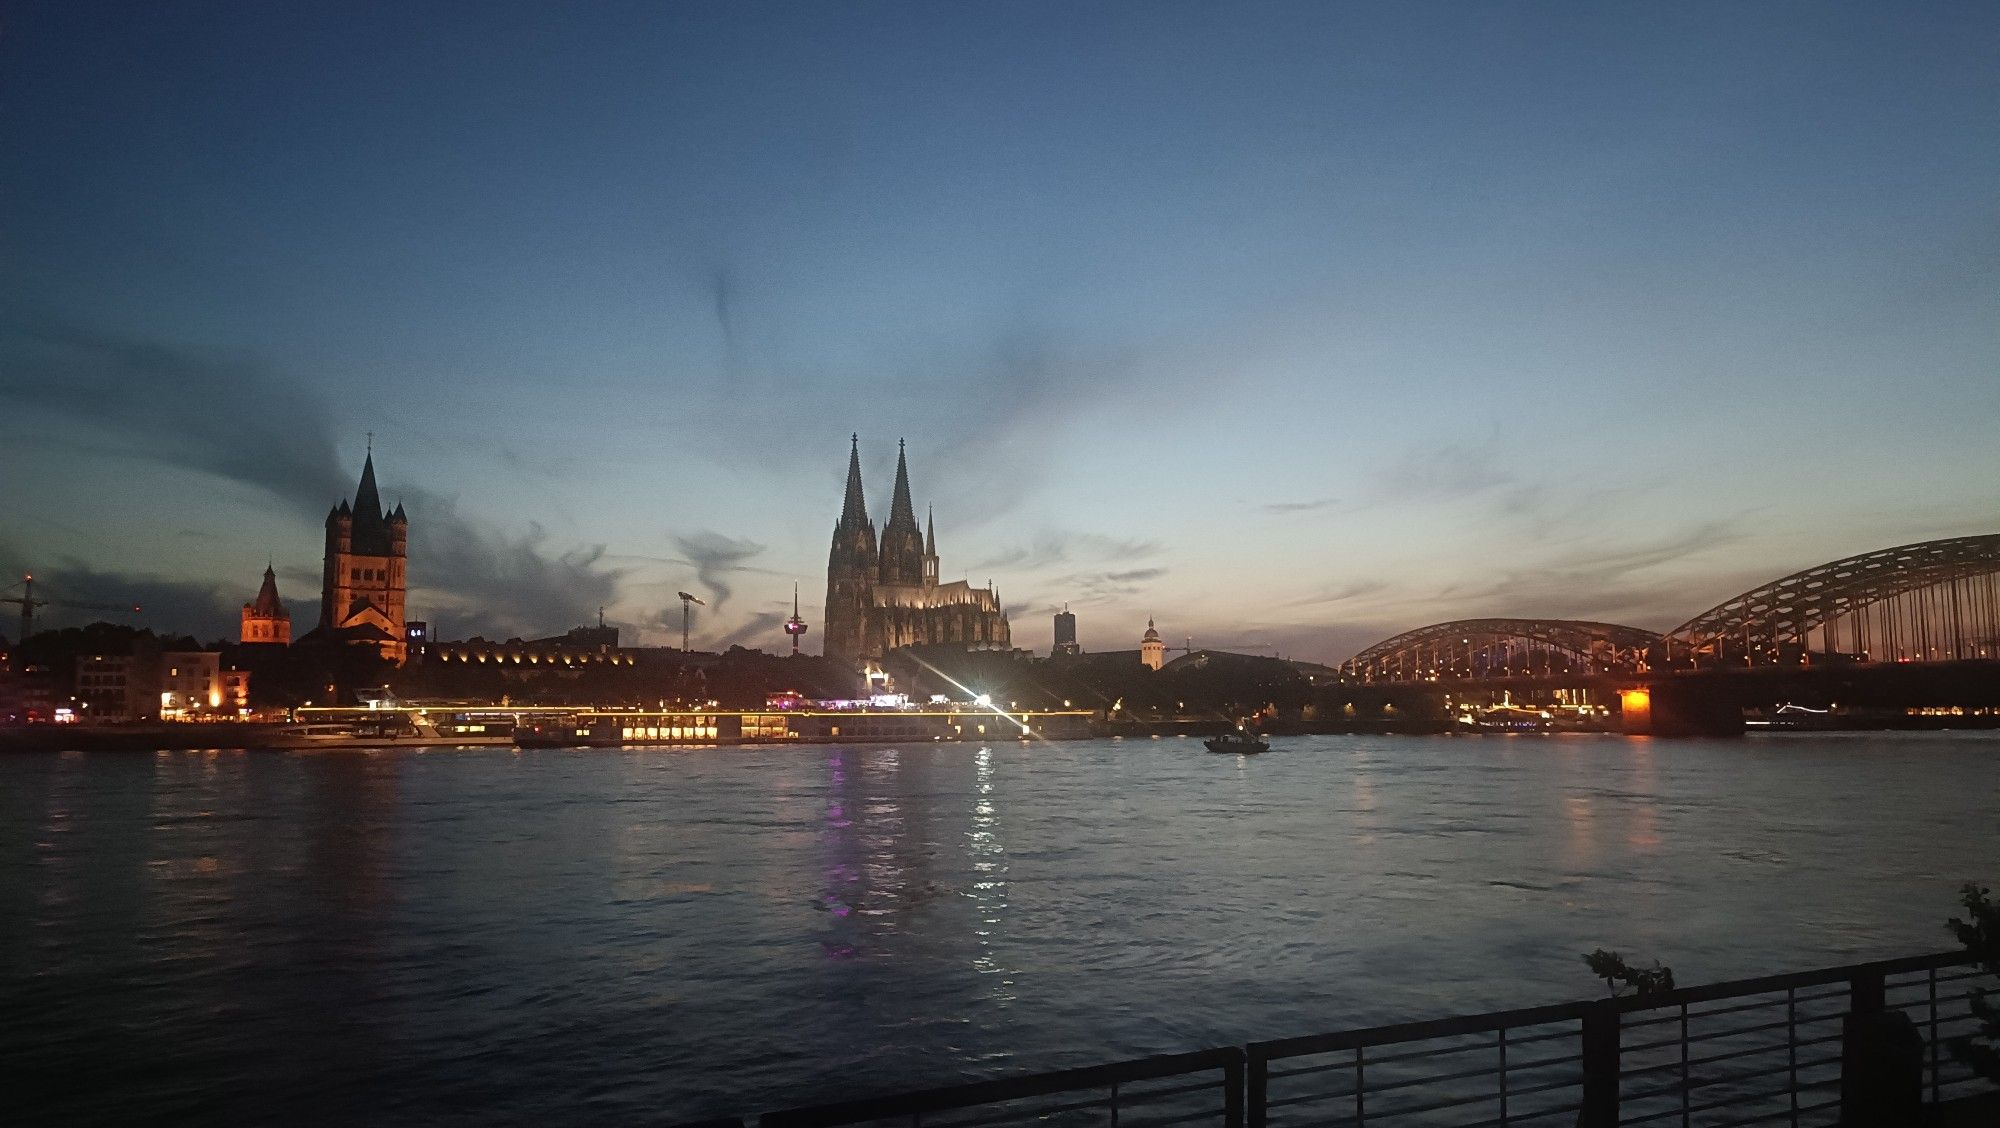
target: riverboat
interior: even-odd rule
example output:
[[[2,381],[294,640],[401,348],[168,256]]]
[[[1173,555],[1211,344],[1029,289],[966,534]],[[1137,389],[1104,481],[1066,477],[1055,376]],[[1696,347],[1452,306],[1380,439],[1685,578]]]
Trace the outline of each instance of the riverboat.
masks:
[[[1266,752],[1270,749],[1268,741],[1258,733],[1248,731],[1239,727],[1236,731],[1222,734],[1207,739],[1203,742],[1210,753],[1247,755]]]
[[[505,746],[514,744],[514,721],[506,716],[471,718],[457,715],[439,718],[395,710],[340,720],[312,719],[259,733],[256,740],[260,746],[290,750],[321,749],[446,746]]]

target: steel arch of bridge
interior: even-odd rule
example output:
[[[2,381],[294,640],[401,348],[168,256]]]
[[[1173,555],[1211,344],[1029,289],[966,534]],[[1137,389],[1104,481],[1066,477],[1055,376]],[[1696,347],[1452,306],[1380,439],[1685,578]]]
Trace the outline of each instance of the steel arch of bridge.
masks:
[[[1668,664],[1700,666],[1709,662],[1754,665],[1799,659],[1814,649],[1891,660],[1942,660],[1995,657],[2000,635],[2000,533],[1928,541],[1870,552],[1801,571],[1748,591],[1699,614],[1664,636]]]
[[[1647,652],[1662,640],[1655,632],[1617,624],[1574,620],[1481,618],[1457,620],[1420,627],[1377,643],[1342,663],[1343,674],[1366,681],[1422,681],[1564,673],[1628,671],[1644,668]],[[1564,667],[1557,671],[1553,658],[1560,656]],[[1522,660],[1523,668],[1516,669],[1516,657]]]

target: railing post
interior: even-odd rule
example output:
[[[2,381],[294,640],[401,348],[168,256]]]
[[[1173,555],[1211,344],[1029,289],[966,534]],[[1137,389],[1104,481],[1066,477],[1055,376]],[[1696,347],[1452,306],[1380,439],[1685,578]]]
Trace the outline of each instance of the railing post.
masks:
[[[1615,1000],[1605,1000],[1589,1005],[1583,1015],[1581,1027],[1581,1060],[1583,1079],[1579,1128],[1617,1128],[1619,1120],[1620,1014]]]
[[[1260,1054],[1252,1052],[1247,1063],[1246,1102],[1249,1128],[1267,1128],[1266,1108],[1268,1077],[1268,1060]]]
[[[1916,1123],[1921,1117],[1923,1082],[1923,1039],[1905,1013],[1886,1008],[1884,974],[1879,969],[1857,968],[1850,977],[1850,1010],[1843,1020],[1840,1105],[1843,1128],[1873,1128]]]
[[[1232,1047],[1232,1051],[1224,1064],[1224,1098],[1225,1128],[1244,1128],[1245,1086],[1244,1054],[1241,1049]],[[1260,1092],[1257,1104],[1258,1114],[1261,1120],[1262,1101]]]

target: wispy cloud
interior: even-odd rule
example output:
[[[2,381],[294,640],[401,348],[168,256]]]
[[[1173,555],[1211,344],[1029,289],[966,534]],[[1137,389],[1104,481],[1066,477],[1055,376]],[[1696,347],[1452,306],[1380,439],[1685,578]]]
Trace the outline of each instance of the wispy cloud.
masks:
[[[1331,508],[1339,504],[1341,499],[1331,496],[1308,500],[1265,503],[1260,507],[1266,512],[1283,514],[1316,511]]]
[[[747,562],[765,552],[765,546],[754,541],[731,538],[710,530],[671,537],[673,545],[696,571],[697,580],[709,594],[713,613],[718,613],[734,594],[727,578],[730,574],[748,571]]]
[[[1029,544],[1005,551],[974,564],[974,571],[1003,568],[1026,571],[1083,561],[1102,560],[1133,560],[1153,556],[1162,549],[1158,542],[1115,538],[1093,533],[1056,530],[1037,534]]]
[[[212,475],[262,491],[300,513],[318,517],[349,485],[339,465],[325,401],[310,389],[251,357],[181,346],[52,320],[0,322],[0,400],[14,412],[35,411],[62,420],[79,435],[99,435],[118,452]]]
[[[1059,582],[1065,591],[1074,593],[1072,601],[1081,604],[1097,603],[1141,594],[1150,582],[1165,576],[1169,570],[1163,567],[1147,567],[1135,569],[1114,570],[1080,573],[1063,577]]]

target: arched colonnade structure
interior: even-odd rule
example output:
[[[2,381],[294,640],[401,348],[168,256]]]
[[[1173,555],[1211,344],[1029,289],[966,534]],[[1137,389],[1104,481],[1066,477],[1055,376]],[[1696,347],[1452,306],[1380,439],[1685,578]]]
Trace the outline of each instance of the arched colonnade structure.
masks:
[[[2000,533],[1928,541],[1870,552],[1793,573],[1726,600],[1662,635],[1641,628],[1581,620],[1493,618],[1455,620],[1406,631],[1367,648],[1341,664],[1344,675],[1365,682],[1474,681],[1540,677],[1606,676],[1833,664],[1950,662],[2000,659]]]

